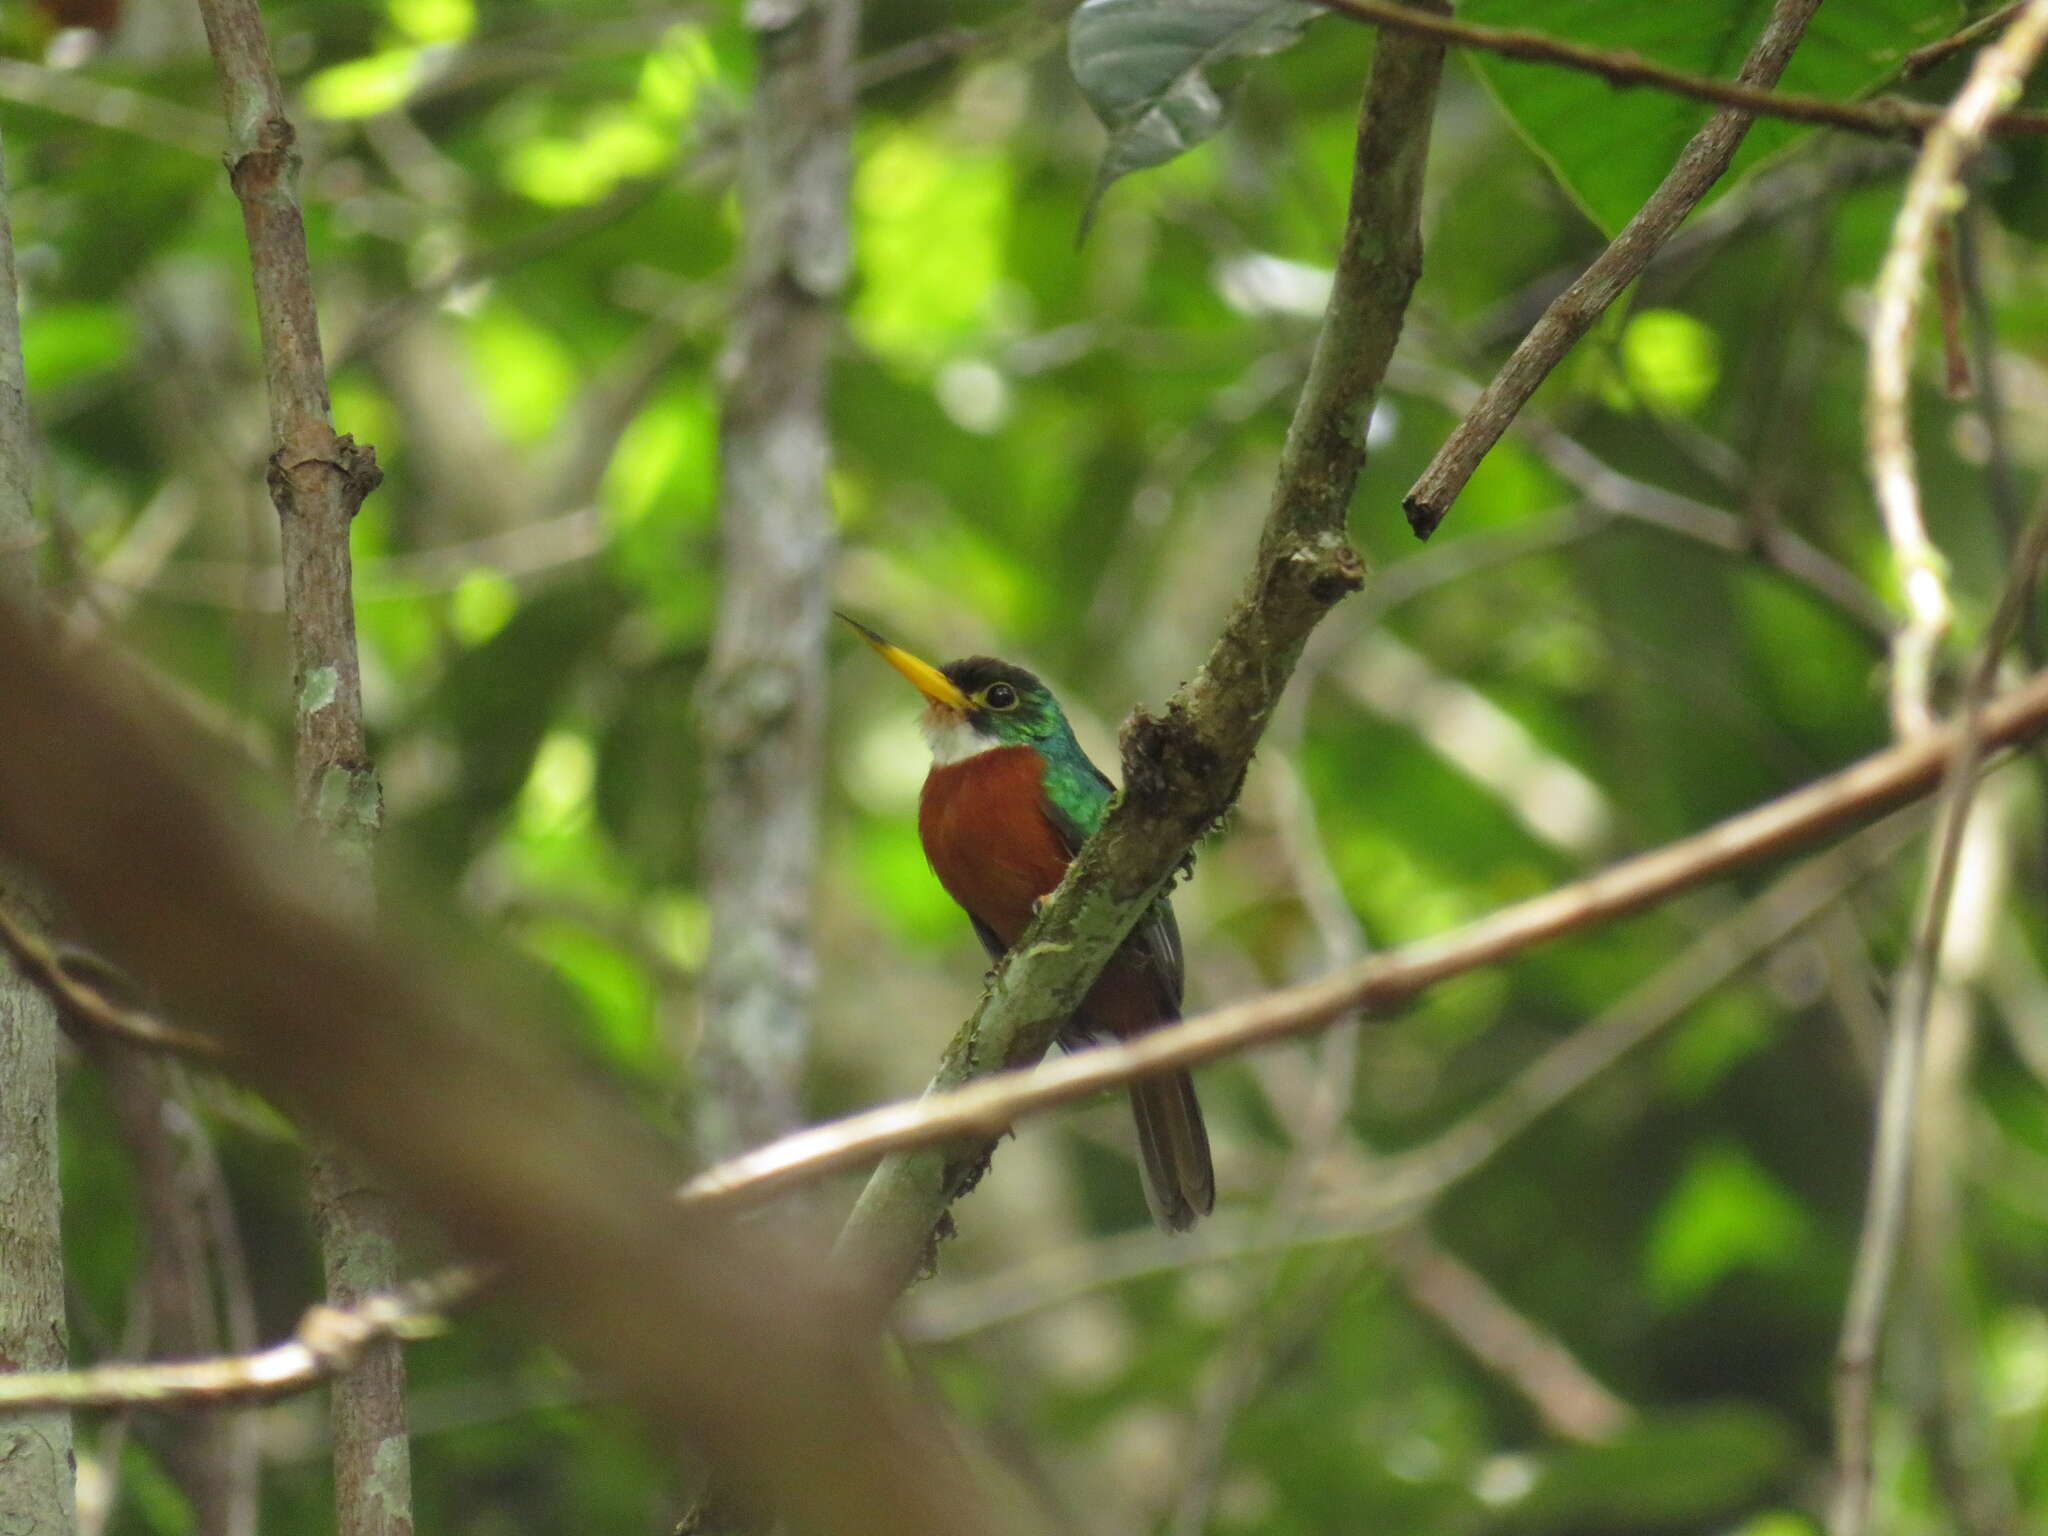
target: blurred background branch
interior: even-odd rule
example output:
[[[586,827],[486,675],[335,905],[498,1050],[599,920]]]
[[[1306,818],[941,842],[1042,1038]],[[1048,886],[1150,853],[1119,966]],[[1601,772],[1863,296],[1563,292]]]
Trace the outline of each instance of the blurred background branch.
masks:
[[[771,1139],[797,1125],[818,971],[812,935],[825,722],[825,654],[833,544],[826,378],[851,262],[848,216],[853,71],[860,16],[857,0],[808,0],[758,20],[758,77],[741,149],[742,262],[728,350],[721,363],[720,465],[721,582],[718,617],[700,697],[705,783],[702,842],[711,942],[695,1068],[700,1146],[713,1158]]]
[[[292,648],[294,793],[299,819],[335,852],[349,904],[366,917],[373,905],[371,862],[383,804],[365,732],[351,567],[350,528],[364,499],[382,480],[372,448],[334,430],[306,233],[297,188],[300,156],[256,0],[201,0],[200,7],[221,85],[228,130],[227,172],[242,211],[256,302],[272,441],[266,476],[279,521],[284,613]],[[404,1358],[394,1339],[368,1338],[357,1366],[337,1381],[332,1398],[338,1536],[412,1536],[413,1523]],[[397,1283],[398,1211],[344,1146],[328,1143],[311,1148],[311,1197],[330,1302],[345,1309]]]

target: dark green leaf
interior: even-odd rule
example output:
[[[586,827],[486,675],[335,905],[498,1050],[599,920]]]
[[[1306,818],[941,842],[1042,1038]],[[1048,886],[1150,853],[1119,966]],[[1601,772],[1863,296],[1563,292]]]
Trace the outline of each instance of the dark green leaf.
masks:
[[[1068,23],[1068,61],[1082,93],[1111,133],[1084,216],[1084,229],[1105,189],[1123,175],[1167,162],[1216,133],[1225,117],[1225,103],[1208,72],[1229,59],[1273,53],[1292,44],[1319,9],[1303,0],[1085,0]]]
[[[1475,51],[1467,55],[1522,134],[1604,233],[1614,234],[1644,202],[1712,111],[1709,105],[1643,87],[1620,90],[1585,72],[1508,61]],[[1732,81],[1773,8],[1769,0],[1692,0],[1686,5],[1645,5],[1636,0],[1469,0],[1458,9],[1467,21],[1537,30],[1600,48],[1635,53],[1694,74]],[[1820,6],[1779,84],[1781,90],[1852,100],[1891,78],[1903,53],[1944,34],[1961,19],[1956,6],[1915,0],[1855,0],[1853,4]],[[1767,157],[1811,130],[1768,120],[1754,125],[1717,193]]]

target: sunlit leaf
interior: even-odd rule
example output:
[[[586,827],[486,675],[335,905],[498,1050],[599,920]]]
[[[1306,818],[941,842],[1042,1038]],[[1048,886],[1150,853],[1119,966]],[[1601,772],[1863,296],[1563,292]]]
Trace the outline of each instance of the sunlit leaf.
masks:
[[[1726,1275],[1739,1270],[1781,1271],[1801,1255],[1811,1223],[1803,1209],[1775,1178],[1741,1147],[1723,1142],[1695,1153],[1657,1215],[1646,1255],[1649,1282],[1664,1301],[1676,1305],[1701,1296]]]

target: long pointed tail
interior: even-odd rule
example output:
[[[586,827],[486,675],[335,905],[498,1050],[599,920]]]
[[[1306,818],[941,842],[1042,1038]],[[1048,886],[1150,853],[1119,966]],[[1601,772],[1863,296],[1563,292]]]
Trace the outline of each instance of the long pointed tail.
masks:
[[[1214,1174],[1206,1128],[1189,1074],[1180,1072],[1132,1083],[1130,1093],[1144,1169],[1144,1183],[1148,1204],[1158,1225],[1169,1232],[1185,1231],[1214,1208]]]

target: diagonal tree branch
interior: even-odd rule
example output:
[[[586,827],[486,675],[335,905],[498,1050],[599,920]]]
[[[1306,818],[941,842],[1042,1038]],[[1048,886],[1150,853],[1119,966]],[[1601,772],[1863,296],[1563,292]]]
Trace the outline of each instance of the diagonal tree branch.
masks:
[[[365,914],[373,902],[369,862],[383,807],[364,731],[351,576],[350,525],[362,502],[382,479],[372,449],[333,429],[305,230],[297,193],[298,152],[256,0],[199,0],[221,84],[229,136],[228,170],[243,216],[254,284],[273,443],[267,478],[279,517],[286,618],[293,660],[295,798],[301,820],[342,855],[341,875],[351,905]],[[338,1385],[332,1399],[339,1536],[412,1536],[410,1453],[406,1429],[403,1356],[394,1342],[370,1343],[362,1364]],[[311,1170],[312,1200],[330,1299],[344,1306],[396,1284],[396,1209],[338,1148],[314,1145]]]
[[[1056,1062],[870,1111],[801,1132],[699,1173],[681,1191],[685,1201],[749,1203],[891,1152],[938,1145],[984,1146],[1019,1119],[1082,1099],[1149,1073],[1197,1065],[1322,1028],[1358,1010],[1392,1009],[1451,977],[1517,956],[1540,944],[1624,917],[1739,869],[1811,843],[1936,790],[1964,727],[1950,725],[1886,750],[1746,813],[1440,936],[1376,956],[1318,979],[1228,1006],[1124,1043],[1095,1047]],[[2048,670],[1986,704],[1976,718],[1981,751],[2018,746],[2048,732]],[[1716,952],[1704,950],[1698,958],[1711,975]]]
[[[432,1337],[444,1328],[440,1315],[469,1299],[477,1284],[475,1271],[455,1267],[391,1292],[368,1297],[344,1309],[320,1304],[307,1312],[288,1341],[251,1354],[139,1364],[102,1365],[71,1372],[0,1375],[0,1413],[57,1407],[72,1409],[161,1408],[273,1401],[356,1370],[366,1349],[379,1344]]]
[[[1597,1019],[1533,1063],[1483,1107],[1426,1145],[1379,1165],[1364,1224],[1375,1229],[1410,1220],[1445,1189],[1483,1164],[1524,1127],[1796,929],[1896,852],[1920,822],[1903,816],[1870,829],[1840,848],[1792,872]],[[712,1208],[764,1198],[896,1150],[1006,1129],[1018,1118],[1096,1091],[1106,1081],[1123,1082],[1146,1067],[1107,1047],[1081,1059],[1092,1075],[1079,1091],[1046,1082],[1061,1069],[1010,1074],[961,1092],[934,1094],[809,1129],[703,1171],[679,1192],[683,1205]],[[1889,752],[1797,793],[1789,829],[1786,803],[1777,802],[1621,868],[1665,872],[1644,902],[1691,889],[1705,860],[1720,874],[1744,857],[1760,858],[1933,787],[1944,749],[1922,743]],[[1611,903],[1591,900],[1587,887],[1622,874],[1612,870],[1446,936],[1225,1012],[1239,1022],[1230,1038],[1200,1052],[1204,1059],[1348,1015],[1343,1007],[1309,1019],[1304,1007],[1323,1008],[1326,983],[1334,979],[1350,995],[1365,989],[1394,1000],[1517,951],[1500,947],[1497,932],[1533,904],[1582,911],[1589,923],[1612,915]],[[222,1379],[242,1380],[252,1367],[215,1362],[202,1372],[176,1378],[128,1377],[138,1400],[161,1404],[212,1392]],[[2048,678],[1998,702],[1993,725],[1998,743],[2011,743],[2048,728]],[[111,1402],[110,1378],[73,1374],[19,1389],[0,1382],[0,1407],[34,1401]],[[471,1293],[465,1270],[431,1277],[406,1294],[432,1294],[451,1307]],[[1362,1218],[1354,1211],[1337,1230],[1359,1232]],[[1244,1251],[1270,1251],[1270,1232]],[[1428,978],[1409,981],[1420,960],[1429,966]],[[1206,1029],[1218,1021],[1212,1014],[1187,1026]],[[1553,932],[1538,924],[1529,943]]]
[[[1518,60],[1592,74],[1619,88],[1642,86],[1761,116],[1886,138],[1914,138],[1934,128],[1941,110],[1917,101],[1892,98],[1863,103],[1771,90],[1769,81],[1753,81],[1746,70],[1733,82],[1688,73],[1625,50],[1602,49],[1528,29],[1496,27],[1434,15],[1402,0],[1314,0],[1330,10],[1377,27]],[[1992,125],[2000,132],[2033,134],[2048,132],[2048,113],[2003,111]],[[1905,78],[1913,78],[1918,55],[1909,55],[1901,71]]]
[[[1404,497],[1403,506],[1414,534],[1425,539],[1434,533],[1478,465],[1555,366],[1642,271],[1650,259],[1726,171],[1755,118],[1749,109],[1730,106],[1716,112],[1691,140],[1656,191],[1588,269],[1548,307]],[[1778,0],[1737,78],[1747,86],[1767,88],[1780,77],[1820,0]]]
[[[1039,1059],[1129,928],[1168,882],[1192,845],[1234,801],[1249,759],[1311,631],[1329,609],[1363,583],[1363,564],[1345,535],[1349,504],[1365,455],[1365,428],[1421,266],[1420,206],[1423,171],[1443,53],[1438,44],[1390,37],[1376,51],[1359,128],[1350,206],[1327,316],[1283,452],[1276,488],[1245,589],[1202,669],[1169,700],[1162,716],[1136,714],[1123,730],[1124,793],[1036,922],[999,967],[979,1010],[948,1050],[934,1088]],[[950,1203],[977,1180],[994,1146],[985,1139],[945,1154],[929,1151],[893,1158],[876,1171],[843,1233],[840,1246],[892,1296],[926,1264]]]
[[[640,1411],[660,1446],[696,1443],[750,1500],[824,1536],[976,1536],[995,1531],[956,1439],[888,1372],[876,1337],[817,1258],[755,1225],[673,1207],[673,1152],[628,1107],[542,1043],[506,1003],[487,1013],[475,985],[433,984],[401,934],[368,938],[319,898],[332,886],[300,874],[301,852],[258,841],[229,821],[154,735],[106,698],[102,657],[61,658],[0,604],[0,654],[9,657],[8,686],[0,691],[0,849],[39,876],[88,938],[184,1017],[206,1017],[251,1085],[358,1150],[471,1260],[502,1269],[505,1288],[568,1353]]]

